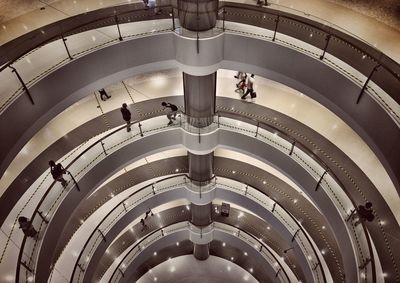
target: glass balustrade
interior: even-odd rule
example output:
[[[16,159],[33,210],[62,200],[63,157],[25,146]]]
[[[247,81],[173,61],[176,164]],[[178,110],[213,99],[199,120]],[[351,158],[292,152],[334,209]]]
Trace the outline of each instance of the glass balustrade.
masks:
[[[104,133],[96,141],[84,143],[65,158],[73,161],[66,167],[70,174],[64,175],[68,182],[67,188],[63,189],[59,183],[54,183],[48,173],[44,173],[47,177],[47,182],[51,184],[42,195],[39,204],[34,211],[32,219],[34,225],[41,235],[45,232],[47,224],[70,189],[79,189],[79,180],[92,168],[102,160],[119,149],[145,136],[175,128],[189,129],[189,133],[193,129],[183,126],[185,122],[176,121],[171,127],[166,125],[165,117],[157,117],[141,122],[132,124],[132,131],[128,133],[123,127]],[[320,189],[325,191],[340,212],[344,222],[354,208],[353,203],[329,170],[310,151],[305,151],[296,141],[275,129],[256,121],[249,123],[221,116],[220,112],[212,119],[213,123],[206,127],[203,134],[208,134],[216,128],[233,131],[256,138],[289,155],[305,169],[316,181]],[[351,222],[346,222],[353,240],[358,243],[357,259],[361,264],[372,256],[369,249],[369,239],[363,225],[354,226]],[[20,273],[26,273],[29,269],[33,270],[38,249],[40,245],[40,238],[36,240],[28,238],[24,240],[20,255],[22,268]],[[248,196],[270,208],[272,203],[267,203],[262,194],[253,190]],[[93,240],[94,245],[98,244],[102,237],[101,232],[95,232],[96,236]],[[99,231],[106,232],[113,223],[109,223]],[[316,265],[317,256],[310,255],[312,264]],[[115,212],[118,216],[125,210],[121,207]],[[291,228],[291,233],[295,233],[296,226],[293,221]],[[303,246],[304,252],[310,254],[310,247]],[[367,264],[365,267],[367,275],[372,266]],[[187,121],[188,117],[180,113],[182,120]],[[21,240],[21,233],[13,233],[18,234],[17,239]],[[11,239],[15,240],[11,231]],[[321,274],[315,275],[320,278]],[[307,243],[303,238],[302,242]]]

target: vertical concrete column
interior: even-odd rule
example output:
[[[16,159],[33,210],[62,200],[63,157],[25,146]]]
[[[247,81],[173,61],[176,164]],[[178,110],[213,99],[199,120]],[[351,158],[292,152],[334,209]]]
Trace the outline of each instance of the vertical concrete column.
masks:
[[[218,7],[218,0],[177,0],[178,8],[179,18],[181,26],[189,30],[196,31],[205,31],[210,29],[214,27],[216,23]]]
[[[212,123],[215,110],[216,88],[216,72],[211,74],[203,76],[196,76],[185,73],[183,75],[185,110],[186,114],[190,117],[189,122],[191,125],[199,128],[206,127]],[[218,0],[178,0],[178,16],[182,27],[190,30],[199,32],[209,30],[215,26],[218,12]],[[189,175],[195,183],[206,184],[213,175],[213,152],[203,155],[197,155],[188,152],[189,171]],[[196,205],[192,203],[191,208],[192,215],[191,220],[193,224],[200,227],[209,225],[212,221],[211,216],[211,203],[204,205]],[[200,260],[204,260],[208,258],[209,254],[209,244],[194,244],[194,256]]]
[[[212,123],[215,107],[216,79],[216,73],[204,76],[195,76],[184,73],[183,76],[185,111],[188,116],[190,116],[189,123],[196,127],[205,127]],[[198,155],[188,152],[189,171],[189,175],[196,185],[206,185],[212,177],[214,172],[213,163],[214,152],[203,155]],[[196,205],[191,203],[191,222],[195,225],[201,227],[207,226],[212,222],[211,215],[211,203],[204,205]],[[209,244],[194,244],[194,255],[197,259],[204,260],[208,258],[209,254]]]

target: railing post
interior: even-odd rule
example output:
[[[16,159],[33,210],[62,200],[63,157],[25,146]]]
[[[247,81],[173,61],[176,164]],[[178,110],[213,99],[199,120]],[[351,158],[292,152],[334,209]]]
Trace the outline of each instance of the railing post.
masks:
[[[361,98],[364,93],[367,86],[373,75],[377,70],[380,66],[380,64],[378,64],[378,65],[374,67],[367,79],[362,88],[359,94],[357,99],[356,104],[358,104]]]
[[[164,236],[164,231],[165,230],[161,229],[161,234],[163,238]]]
[[[276,273],[275,276],[275,278],[277,278],[281,270],[281,268],[279,268]]]
[[[152,190],[154,196],[156,194],[155,191],[154,185],[152,185]]]
[[[198,143],[200,144],[201,143],[201,139],[200,128],[198,130]]]
[[[85,270],[82,266],[82,265],[78,263],[77,265],[79,269],[83,272],[85,272]]]
[[[123,201],[122,205],[123,203],[123,207],[125,211],[126,213],[127,211],[127,209],[125,203]]]
[[[67,171],[67,172],[70,176],[74,183],[78,191],[80,191],[80,188],[77,181],[76,181],[74,177],[70,171]]]
[[[258,135],[259,127],[259,121],[257,121],[257,125],[255,137],[259,136]]]
[[[313,268],[313,271],[315,271],[320,264],[320,262],[317,262]]]
[[[366,267],[371,261],[371,259],[369,258],[365,258],[367,259],[363,262],[364,263],[360,265],[359,268],[361,270],[365,268],[366,268]]]
[[[354,209],[353,209],[350,214],[346,220],[346,222],[348,222],[356,212],[358,210]]]
[[[248,185],[246,183],[245,194],[243,195],[247,196],[248,189]]]
[[[35,104],[32,97],[30,92],[25,83],[24,82],[16,69],[10,65],[8,67],[12,69],[12,72],[16,74],[17,77],[23,88],[28,96],[28,97],[33,105]]]
[[[220,113],[218,113],[217,116],[217,120],[218,128],[220,128]]]
[[[276,201],[273,205],[271,212],[273,213],[275,211],[276,203],[277,205]]]
[[[140,122],[139,121],[138,125],[140,132],[140,136],[143,137],[144,135],[142,131],[142,126]]]
[[[108,155],[105,149],[103,141],[100,142],[104,153],[106,156]]]
[[[115,15],[115,20],[117,27],[119,36],[119,40],[122,41],[123,39],[121,35],[119,24],[118,17],[119,16]]]
[[[263,245],[261,243],[260,246],[259,252],[261,253],[262,251]]]
[[[196,39],[197,52],[199,55],[199,32],[197,32],[197,41]]]
[[[295,238],[300,230],[299,228],[298,231],[297,229],[291,240],[292,243],[295,239]]]
[[[276,22],[275,26],[274,33],[272,41],[275,41],[276,37],[277,30],[278,28],[278,24],[280,20],[280,16],[278,15],[275,21]]]
[[[29,272],[33,273],[33,269],[32,269],[27,265],[25,261],[21,261],[21,265],[25,267]]]
[[[173,30],[174,32],[176,28],[175,27],[175,22],[174,13],[174,9],[172,6],[172,13],[171,11],[172,21]]]
[[[45,223],[47,224],[50,222],[44,217],[46,216],[44,216],[42,211],[38,211],[39,216],[40,216]]]
[[[292,144],[291,149],[289,153],[289,155],[290,157],[293,153],[296,141],[293,141]]]
[[[329,41],[330,43],[331,34],[328,34],[325,40],[326,40],[325,46],[322,54],[320,57],[320,60],[323,60],[327,49],[328,47]]]
[[[102,237],[104,242],[107,242],[106,239],[105,235],[104,235],[100,229],[98,229],[96,230],[100,232],[98,233],[100,233]]]
[[[70,60],[73,60],[73,58],[70,53],[70,52],[66,43],[67,39],[63,37],[65,36],[61,35],[61,38],[65,47],[67,53]]]
[[[318,182],[317,183],[315,190],[316,191],[317,191],[324,177],[327,173],[329,171],[326,170],[321,176]]]
[[[223,9],[223,32],[225,32],[225,13],[226,15],[225,6]]]

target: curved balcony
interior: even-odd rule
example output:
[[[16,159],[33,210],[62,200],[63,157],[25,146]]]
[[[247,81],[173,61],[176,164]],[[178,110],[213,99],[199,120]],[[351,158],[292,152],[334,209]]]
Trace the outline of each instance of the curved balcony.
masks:
[[[370,103],[377,103],[382,106],[384,111],[389,114],[393,122],[397,125],[398,115],[398,104],[395,97],[390,98],[384,95],[385,92],[390,92],[397,93],[398,82],[397,79],[396,64],[391,64],[389,59],[382,59],[380,62],[377,57],[387,58],[383,55],[377,56],[378,52],[364,43],[359,43],[357,39],[353,39],[339,31],[314,22],[309,20],[304,20],[297,16],[292,15],[280,11],[279,13],[269,8],[260,8],[238,4],[223,2],[220,15],[219,29],[225,30],[225,34],[240,34],[246,36],[257,36],[278,45],[291,48],[315,59],[322,56],[321,64],[322,63],[334,69],[351,81],[354,85],[347,85],[345,89],[340,90],[334,90],[335,94],[345,91],[362,95],[366,93],[370,94],[371,101],[364,96],[362,100],[356,99],[363,108],[372,109]],[[398,128],[390,126],[383,131],[393,132],[393,141],[383,140],[381,133],[372,133],[365,125],[370,123],[370,120],[366,121],[367,117],[354,117],[352,113],[348,118],[352,120],[351,124],[357,128],[361,127],[358,120],[354,125],[354,119],[363,119],[363,131],[362,136],[368,141],[374,144],[374,148],[380,151],[378,154],[385,165],[388,168],[397,187],[396,175],[396,171],[399,166],[396,159],[394,159],[390,156],[396,156],[396,148],[392,145],[396,143]],[[114,39],[110,42],[106,41],[91,43],[84,47],[85,52],[78,51],[77,57],[89,53],[105,46],[112,47],[115,42],[119,42],[118,27],[114,26],[111,33],[107,30],[103,31]],[[145,26],[143,33],[135,33],[139,36],[156,32],[165,32],[170,29],[173,30],[175,21],[161,20],[153,26]],[[33,73],[28,76],[36,79],[47,75],[54,68],[58,68],[62,61],[57,61],[56,65],[30,68],[32,70],[39,71],[43,68],[47,70],[42,74]],[[111,19],[115,22],[115,18],[109,16],[105,17],[103,13],[103,17],[99,16],[94,20],[95,24],[86,26],[89,29],[95,26],[103,26],[111,23]],[[124,15],[124,20],[118,21],[118,25],[121,22],[120,33],[122,29],[122,25],[137,25],[138,23],[131,24],[123,22],[132,21],[135,17],[135,12],[131,11],[127,15],[120,11],[121,15]],[[233,21],[238,22],[243,21],[247,24],[252,24],[263,28],[250,35],[249,30],[244,27],[231,22]],[[25,127],[16,127],[18,132],[25,132],[23,140],[27,140],[28,136],[35,130],[32,128],[28,131]],[[345,104],[340,104],[339,108],[346,109],[347,115],[353,111],[353,105],[347,101]],[[308,94],[316,91],[297,84],[292,81],[292,85]],[[367,70],[371,64],[374,65],[377,61],[380,65],[377,69],[370,67],[375,70],[371,76]],[[9,139],[14,148],[22,145],[23,141],[16,143],[11,134],[7,139]],[[314,89],[322,88],[326,89],[326,86],[317,86],[315,82],[308,82],[309,86]],[[224,54],[226,60],[225,65],[234,67],[228,55]],[[7,162],[13,157],[10,156],[16,153],[14,151],[8,151],[8,158],[3,159]],[[8,73],[7,77],[9,82],[16,78],[15,74]],[[174,15],[174,13],[166,13],[159,17],[169,17]],[[92,40],[90,34],[81,34],[84,38]],[[339,110],[336,105],[329,105],[334,108],[343,115],[343,110]],[[126,33],[122,32],[122,38],[127,34],[131,35],[128,29]],[[381,112],[377,111],[375,117],[381,117]],[[361,64],[359,61],[359,54],[366,54],[366,56],[361,55]],[[82,31],[81,29],[74,27],[75,32]],[[71,36],[80,35],[71,31]],[[366,60],[370,60],[372,63],[365,64]],[[155,15],[150,15],[149,13],[149,18],[153,19]],[[32,88],[32,92],[37,87],[36,84]],[[241,66],[251,69],[251,67],[246,65]],[[37,126],[44,123],[44,119],[40,122]],[[289,70],[278,70],[283,73]],[[29,70],[29,68],[22,67],[23,70]],[[164,9],[164,12],[171,11],[168,9]],[[200,41],[203,49],[204,42]],[[289,80],[281,77],[280,80]],[[49,104],[45,109],[50,109]],[[228,46],[236,46],[232,43]],[[314,94],[318,97],[321,99],[320,95]],[[280,23],[276,26],[271,24]],[[274,19],[281,19],[275,22]],[[371,127],[377,130],[378,127]],[[44,45],[39,50],[48,45]],[[60,39],[59,43],[64,42]],[[329,36],[329,40],[325,41]],[[36,52],[32,52],[30,56]],[[29,59],[32,63],[33,59]],[[9,93],[6,89],[5,93]],[[355,84],[357,87],[353,88]]]
[[[286,143],[286,154],[290,153],[290,152],[293,147],[293,153],[296,148],[296,153],[299,157],[300,163],[304,163],[306,167],[311,166],[312,169],[315,165],[309,165],[315,161],[308,160],[304,156],[298,155],[301,151],[297,152],[297,145],[296,147],[291,143],[284,140],[282,142],[277,142],[277,135],[273,133],[267,132],[262,128],[258,126],[253,126],[254,128],[249,127],[243,124],[239,124],[243,127],[239,127],[231,122],[230,123],[230,119],[224,118],[224,124],[220,121],[219,125],[222,126],[229,128],[235,127],[235,131],[243,129],[246,134],[255,135],[258,137],[263,139],[268,142],[268,141],[282,150],[282,146],[281,143]],[[107,157],[105,156],[118,149],[113,145],[122,146],[126,144],[127,140],[123,132],[120,138],[116,140],[112,138],[112,145],[108,149],[106,146],[104,150],[101,144],[102,140],[104,144],[105,138],[95,143],[98,147],[95,152],[97,152],[96,154],[92,155],[92,159],[86,160],[90,166],[95,166],[96,162],[99,162],[99,156]],[[163,128],[158,125],[152,126],[146,125],[143,120],[141,126],[143,133],[147,134],[151,132],[155,129],[159,130]],[[72,171],[72,167],[68,166],[68,169],[74,173],[72,175],[76,174],[78,175],[87,170],[88,170],[87,165],[84,164],[77,168]],[[344,208],[343,213],[343,217],[347,216],[351,209],[351,206],[347,208],[342,205],[344,204],[338,203]],[[318,183],[317,189],[320,184],[324,188],[324,183],[329,184],[330,179],[328,175],[326,181],[322,179]],[[138,137],[140,136],[140,129],[138,126],[137,133],[133,132],[132,135]],[[40,225],[42,225],[46,222],[38,216],[37,219],[41,222]],[[218,125],[218,116],[215,116],[215,124]],[[316,175],[315,175],[315,179],[319,180],[322,175]],[[48,206],[52,208],[54,205],[51,200]],[[116,130],[116,132],[122,132],[123,127]],[[88,151],[93,150],[94,145],[90,146]],[[339,196],[336,194],[333,199],[337,198]],[[362,257],[358,262],[363,262]],[[326,171],[318,169],[322,173]],[[356,235],[356,241],[360,241]],[[326,190],[329,192],[329,185]],[[266,137],[271,134],[270,138]],[[316,174],[319,174],[317,169]],[[153,118],[157,120],[160,118]],[[164,122],[160,122],[165,125]],[[90,157],[87,154],[86,157]],[[45,216],[46,214],[45,210],[44,212]],[[48,214],[47,217],[51,217]],[[313,174],[312,170],[310,173]],[[221,120],[223,118],[219,118]],[[85,154],[81,154],[82,156]]]

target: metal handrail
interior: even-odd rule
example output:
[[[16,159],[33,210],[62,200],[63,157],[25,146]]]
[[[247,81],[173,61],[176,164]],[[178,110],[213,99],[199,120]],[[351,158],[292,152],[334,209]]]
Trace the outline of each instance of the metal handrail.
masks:
[[[225,22],[225,8],[238,8],[244,10],[248,10],[266,13],[274,16],[291,20],[320,31],[330,36],[334,36],[342,41],[366,54],[396,78],[400,82],[400,73],[384,62],[388,62],[400,70],[400,64],[395,61],[378,49],[365,42],[361,39],[355,37],[340,30],[311,19],[303,20],[301,16],[293,15],[289,13],[269,8],[249,5],[240,3],[236,3],[221,1],[219,7],[219,11],[223,10],[223,19]],[[147,11],[146,9],[142,8],[142,4],[135,3],[114,7],[110,7],[97,10],[75,16],[76,22],[87,17],[94,17],[98,14],[107,14],[107,16],[101,16],[83,24],[64,30],[49,38],[45,38],[33,47],[29,46],[20,54],[13,56],[6,62],[0,62],[0,72],[12,64],[21,57],[33,50],[52,41],[59,38],[63,38],[65,34],[74,34],[74,31],[87,27],[96,22],[108,19],[113,19],[113,21],[104,23],[104,26],[115,25],[114,19],[132,12]],[[62,29],[63,24],[71,21],[71,17],[57,22],[50,24],[26,34],[9,42],[2,46],[4,50],[7,46],[13,47],[22,37],[29,39],[35,36],[43,35],[42,32],[52,28],[56,25]],[[169,0],[164,0],[165,5],[158,6],[173,10],[175,8]],[[370,49],[378,54],[374,54],[366,49]],[[8,48],[12,50],[6,52],[15,52],[13,48]],[[167,15],[162,15],[155,18],[160,18]],[[174,17],[174,13],[170,14]],[[396,97],[392,97],[397,101]]]
[[[289,283],[290,281],[289,277],[286,271],[283,267],[280,262],[271,251],[268,246],[264,243],[251,234],[233,225],[226,223],[220,222],[216,222],[218,223],[222,223],[222,224],[230,226],[236,229],[245,233],[255,240],[267,250],[269,254],[273,257],[283,271],[285,275],[288,280]],[[150,236],[163,229],[172,225],[168,225],[160,228],[147,235],[143,238],[130,249],[121,260],[115,269],[110,277],[110,283],[116,272],[124,261],[134,249],[144,241]]]
[[[95,233],[108,217],[112,213],[122,204],[131,197],[138,193],[143,191],[144,190],[149,187],[151,187],[158,183],[171,179],[183,176],[188,177],[187,174],[180,174],[178,175],[170,176],[156,181],[152,183],[142,187],[123,199],[111,210],[107,213],[94,229],[92,233],[90,235],[82,248],[80,253],[76,260],[71,277],[70,278],[70,282],[73,282],[73,280],[75,273],[76,269],[84,251],[92,237]]]
[[[94,143],[87,148],[71,161],[65,168],[66,170],[81,157],[89,150],[100,143],[106,138],[126,128],[126,126],[122,126],[111,132]],[[37,214],[39,210],[41,205],[44,201],[57,181],[55,180],[54,180],[44,194],[36,207],[30,220],[32,223]],[[20,248],[17,265],[16,272],[16,282],[19,282],[20,265],[26,241],[27,236],[25,234]],[[132,125],[136,123],[140,123],[140,120],[136,120],[130,125]],[[74,186],[76,185],[75,183]]]
[[[288,134],[275,127],[268,124],[262,121],[257,120],[253,118],[245,117],[248,120],[255,122],[257,126],[264,125],[265,127],[260,128],[266,129],[271,128],[278,133],[281,137],[285,137],[289,141],[296,142],[296,144],[300,144],[302,148],[306,151],[306,153],[318,163],[323,165],[322,167],[327,169],[326,171],[336,180],[338,184],[346,194],[349,199],[352,203],[355,208],[357,207],[354,201],[346,190],[344,186],[335,174],[329,168],[322,160],[303,144]],[[95,142],[87,148],[71,161],[65,168],[67,169],[82,156],[89,150],[101,142],[108,137],[126,128],[126,126],[122,126],[109,133]],[[372,247],[368,233],[364,223],[361,222],[362,227],[367,240],[367,242],[371,258],[371,262],[373,277],[373,283],[375,283],[376,279],[375,264]],[[32,222],[38,213],[40,207],[43,202],[56,182],[57,181],[53,181],[49,188],[42,197],[34,211],[32,216],[30,219]],[[19,276],[21,261],[26,240],[26,234],[24,236],[21,247],[19,253],[16,274],[16,282],[19,282]],[[229,117],[229,115],[243,118],[244,116],[240,115],[236,113],[219,110],[216,114],[219,121],[220,114],[227,114],[226,117]],[[140,122],[143,120],[136,120],[130,124],[133,125]],[[211,179],[215,177],[214,175]]]
[[[349,45],[358,49],[361,50],[362,45],[367,46],[372,49],[380,55],[376,57],[369,52],[363,50],[363,53],[371,57],[375,61],[382,65],[386,69],[396,78],[400,81],[400,74],[396,72],[382,63],[382,59],[390,60],[392,64],[396,64],[400,71],[400,64],[398,63],[380,50],[359,38],[355,38],[354,35],[347,35],[356,40],[359,46],[340,35],[340,33],[333,33],[336,32],[342,32],[337,29],[315,21],[308,19],[306,21],[302,20],[300,16],[297,16],[300,18],[293,17],[290,13],[272,9],[270,8],[248,5],[240,3],[229,2],[221,1],[221,3],[219,6],[219,10],[225,11],[226,8],[239,8],[245,10],[249,10],[266,13],[282,18],[285,18],[302,24],[308,26],[335,37],[343,41]]]
[[[21,38],[25,38],[29,39],[35,37],[35,35],[39,36],[45,34],[47,29],[52,29],[56,24],[60,29],[61,31],[55,35],[45,39],[39,43],[34,46],[30,46],[25,49],[23,53],[15,57],[14,56],[6,62],[0,62],[0,72],[2,71],[12,64],[20,58],[39,47],[47,44],[55,40],[59,39],[63,39],[66,34],[70,35],[77,34],[73,31],[75,31],[88,26],[99,21],[110,19],[114,19],[119,16],[123,16],[133,12],[138,12],[142,11],[145,12],[150,11],[156,8],[148,9],[142,7],[138,8],[138,6],[143,6],[143,4],[133,3],[131,4],[119,6],[119,8],[126,6],[127,10],[117,12],[115,6],[96,10],[89,12],[80,14],[71,18],[73,18],[75,18],[75,22],[79,22],[79,18],[93,17],[93,15],[106,13],[108,16],[101,16],[83,24],[74,26],[70,28],[63,30],[62,29],[63,24],[72,20],[69,18],[61,20],[56,22],[37,29],[21,36],[11,41],[6,43],[1,47],[5,49],[4,45],[5,46],[10,45],[12,50],[13,44],[18,42]],[[169,4],[157,6],[157,8],[168,8],[173,9],[174,7],[170,4],[170,0],[163,0],[163,2],[167,2]],[[105,23],[104,26],[108,26],[116,24],[113,20],[113,23]],[[128,9],[133,6],[135,9]],[[161,18],[158,14],[156,18]],[[118,22],[119,24],[123,22]],[[5,53],[6,51],[2,51]]]
[[[157,183],[163,182],[163,181],[180,177],[184,176],[184,177],[190,179],[188,180],[194,181],[186,174],[180,174],[178,175],[170,176],[154,182],[143,187],[126,197],[121,201],[108,213],[103,218],[97,226],[95,227],[85,243],[75,263],[72,275],[71,274],[70,282],[73,282],[74,276],[80,260],[82,256],[84,251],[92,237],[102,224],[108,217],[113,212],[122,204],[128,199],[132,196]],[[319,257],[313,245],[311,240],[303,228],[292,214],[277,201],[275,201],[289,216],[296,224],[305,236],[308,242],[312,248],[314,254],[318,262],[324,282],[326,282],[326,276]],[[256,187],[250,186],[252,188],[271,199],[269,195]],[[211,178],[210,177],[209,181],[217,177],[215,176]],[[259,240],[251,235],[254,239]],[[240,183],[245,184],[245,183],[239,181]]]
[[[264,125],[266,127],[260,127],[266,130],[269,128],[273,129],[279,136],[290,142],[295,142],[293,144],[300,145],[302,150],[310,157],[319,164],[323,168],[325,168],[325,173],[329,173],[329,174],[341,188],[351,202],[354,208],[358,208],[357,207],[356,203],[341,181],[325,162],[317,155],[313,153],[313,151],[300,142],[291,135],[284,132],[278,128],[253,118],[247,117],[245,119],[255,122],[258,128],[260,125]],[[372,282],[376,283],[376,275],[374,255],[370,238],[369,234],[366,227],[365,223],[361,221],[362,228],[366,238],[367,243],[370,256],[372,273]],[[229,114],[224,117],[234,116],[238,116],[243,118],[245,116],[235,113],[221,110],[217,110],[217,114],[220,118],[220,113]],[[319,186],[321,180],[316,184]]]

